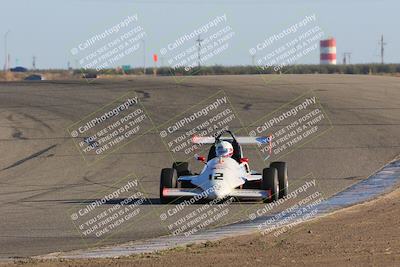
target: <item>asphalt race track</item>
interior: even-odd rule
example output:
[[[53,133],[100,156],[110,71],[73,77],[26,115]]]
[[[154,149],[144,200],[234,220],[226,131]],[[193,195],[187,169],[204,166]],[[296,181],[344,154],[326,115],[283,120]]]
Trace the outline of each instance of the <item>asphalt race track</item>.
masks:
[[[143,78],[139,77],[129,80],[57,81],[0,83],[0,258],[30,256],[59,251],[64,251],[102,244],[111,244],[169,234],[159,215],[174,206],[158,204],[159,177],[161,168],[169,167],[172,163],[170,155],[156,130],[147,132],[140,142],[133,142],[89,167],[83,160],[66,128],[70,125],[128,92],[136,92],[156,127],[222,89],[235,109],[242,125],[230,125],[232,130],[240,130],[300,95],[312,90],[332,123],[330,130],[284,157],[289,165],[290,188],[300,186],[312,176],[316,178],[318,190],[327,197],[366,177],[398,155],[400,150],[400,78],[377,76],[337,75],[290,75],[216,76],[188,77],[177,83],[172,77]],[[103,239],[83,238],[71,219],[71,213],[95,199],[118,188],[115,183],[133,172],[138,179],[147,199],[141,206],[140,215],[118,229],[112,236]],[[215,225],[225,224],[247,219],[249,211],[262,207],[262,203],[232,203],[229,214]],[[255,159],[257,154],[254,147],[245,148],[245,153],[254,169],[263,169],[263,162]],[[192,161],[193,169],[199,170],[202,164]],[[183,212],[188,212],[199,206],[195,205]]]

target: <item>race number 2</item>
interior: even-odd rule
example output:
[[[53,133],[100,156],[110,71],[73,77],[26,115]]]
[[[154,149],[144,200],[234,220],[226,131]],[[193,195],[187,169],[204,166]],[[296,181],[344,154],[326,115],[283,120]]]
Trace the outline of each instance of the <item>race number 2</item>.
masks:
[[[210,174],[209,176],[209,180],[223,180],[223,173],[215,173],[214,175]]]

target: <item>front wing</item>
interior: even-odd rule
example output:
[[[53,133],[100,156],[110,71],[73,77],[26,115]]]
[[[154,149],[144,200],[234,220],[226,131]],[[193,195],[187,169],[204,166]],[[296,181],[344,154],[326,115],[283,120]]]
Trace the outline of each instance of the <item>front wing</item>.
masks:
[[[260,199],[271,198],[271,190],[246,189],[235,189],[225,196],[227,197],[234,197],[240,199]],[[163,188],[163,197],[172,197],[176,198],[183,197],[181,198],[199,197],[204,196],[203,190],[199,188]]]

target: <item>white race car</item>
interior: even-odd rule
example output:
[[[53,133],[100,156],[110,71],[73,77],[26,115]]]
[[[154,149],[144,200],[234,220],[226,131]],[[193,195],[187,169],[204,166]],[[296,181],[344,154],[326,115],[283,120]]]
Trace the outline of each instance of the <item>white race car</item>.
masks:
[[[194,137],[192,141],[198,144],[213,144],[210,149],[207,160],[203,157],[195,155],[195,159],[204,162],[205,166],[199,174],[192,174],[189,169],[188,162],[175,162],[171,168],[165,168],[161,170],[160,193],[160,199],[161,203],[169,203],[182,198],[209,199],[223,199],[229,197],[233,197],[239,200],[246,199],[257,199],[266,202],[276,201],[280,198],[285,197],[288,193],[288,179],[287,164],[284,162],[272,162],[269,168],[264,168],[262,174],[250,170],[248,159],[243,157],[241,145],[238,143],[245,144],[269,143],[272,141],[267,137],[236,137],[229,131],[225,131],[217,137]],[[229,137],[223,137],[224,134],[229,134]]]

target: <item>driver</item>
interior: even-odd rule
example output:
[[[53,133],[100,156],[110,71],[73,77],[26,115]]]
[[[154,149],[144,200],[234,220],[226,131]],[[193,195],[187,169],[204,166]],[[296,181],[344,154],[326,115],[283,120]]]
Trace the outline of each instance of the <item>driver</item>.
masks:
[[[216,144],[216,156],[219,157],[231,157],[233,154],[233,147],[231,143],[226,141],[221,141]]]

